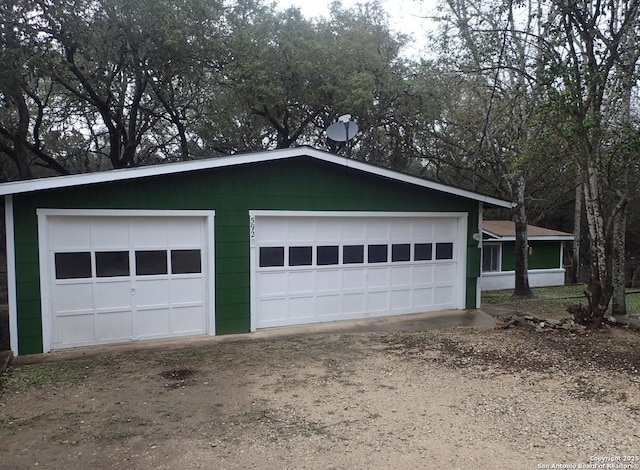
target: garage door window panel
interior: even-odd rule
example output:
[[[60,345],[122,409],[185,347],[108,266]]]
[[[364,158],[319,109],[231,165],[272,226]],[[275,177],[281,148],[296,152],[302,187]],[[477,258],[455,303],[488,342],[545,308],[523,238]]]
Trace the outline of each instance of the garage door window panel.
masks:
[[[55,253],[55,265],[56,279],[71,279],[90,278],[92,277],[91,266],[91,252],[71,252],[69,253]]]
[[[368,245],[368,263],[383,263],[387,262],[388,252],[388,245]]]
[[[172,274],[196,274],[201,273],[202,269],[201,256],[201,250],[197,249],[192,249],[188,250],[171,250],[171,270]]]
[[[410,261],[411,250],[409,249],[411,248],[410,244],[393,244],[392,247],[392,262],[403,262]]]
[[[364,262],[364,245],[344,245],[343,248],[343,264],[358,264]]]
[[[136,274],[141,276],[146,275],[164,275],[168,274],[167,263],[167,252],[164,250],[151,250],[147,251],[135,251]]]
[[[432,243],[418,243],[414,245],[414,261],[428,261],[432,260]]]
[[[280,267],[284,266],[284,247],[260,247],[259,258],[259,267]]]
[[[436,260],[449,260],[453,259],[453,243],[446,242],[448,243],[436,243]]]
[[[129,256],[129,251],[109,251],[107,252],[95,252],[96,262],[96,277],[122,277],[130,275]]]
[[[339,261],[339,246],[317,246],[317,266],[337,265]]]
[[[293,247],[289,247],[289,266],[310,266],[312,263],[312,246],[295,246]]]

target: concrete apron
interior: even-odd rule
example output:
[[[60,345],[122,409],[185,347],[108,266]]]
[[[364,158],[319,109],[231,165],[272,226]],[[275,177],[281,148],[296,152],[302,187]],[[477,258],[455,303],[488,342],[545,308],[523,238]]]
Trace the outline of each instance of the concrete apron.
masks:
[[[463,327],[493,328],[496,322],[495,318],[481,310],[450,310],[364,319],[265,329],[251,333],[233,334],[217,336],[199,336],[154,340],[148,340],[98,346],[91,346],[59,350],[44,354],[38,354],[14,357],[12,363],[16,365],[84,359],[108,355],[118,355],[136,352],[170,351],[190,346],[204,346],[221,342],[250,341],[274,338],[284,338],[305,335],[359,333],[383,333],[412,332]]]

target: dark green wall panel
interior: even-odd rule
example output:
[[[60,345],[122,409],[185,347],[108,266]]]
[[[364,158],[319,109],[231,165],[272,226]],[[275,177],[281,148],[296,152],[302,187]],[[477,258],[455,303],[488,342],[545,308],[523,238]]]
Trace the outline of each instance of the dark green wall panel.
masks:
[[[528,257],[528,269],[543,269],[560,268],[560,253],[562,242],[558,241],[541,241],[529,240],[530,254]],[[502,271],[511,271],[515,270],[515,242],[503,242],[502,247]]]
[[[515,242],[502,242],[502,252],[501,271],[513,271],[515,268],[515,252],[514,254]]]
[[[467,309],[471,309],[476,308],[476,294],[477,278],[467,278],[466,283],[465,301]]]
[[[24,318],[40,318],[39,302],[27,308],[24,302],[39,298],[39,280],[36,209],[41,208],[78,209],[215,210],[216,302],[216,330],[218,334],[246,332],[250,327],[249,253],[249,210],[256,210],[451,212],[465,212],[469,214],[469,237],[478,230],[478,202],[453,196],[310,158],[296,158],[215,169],[47,191],[14,196],[17,278],[20,285],[18,292],[19,347],[22,354],[40,349],[41,339],[34,331],[42,325],[25,326]],[[466,308],[475,308],[475,279],[479,274],[480,256],[475,243],[468,245]]]
[[[542,241],[538,242],[534,242],[530,243],[531,249],[531,253],[528,259],[529,269],[539,269],[560,268],[560,258],[561,242],[553,242],[549,241],[545,242]]]

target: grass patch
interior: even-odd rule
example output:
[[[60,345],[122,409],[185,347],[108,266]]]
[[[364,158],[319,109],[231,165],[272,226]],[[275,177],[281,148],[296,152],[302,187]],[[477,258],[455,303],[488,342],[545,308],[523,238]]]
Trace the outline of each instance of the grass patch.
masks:
[[[534,315],[567,316],[566,306],[578,304],[587,305],[587,300],[583,293],[588,287],[584,284],[573,285],[532,288],[533,298],[513,298],[513,289],[482,292],[482,302],[488,304],[499,304],[512,307],[516,310],[521,310]],[[628,288],[626,296],[627,310],[628,314],[640,314],[640,290],[636,288]]]
[[[573,285],[559,286],[536,288],[532,288],[534,299],[553,300],[570,300],[577,303],[580,299],[586,300],[583,293],[586,289],[586,285],[582,284]],[[489,303],[507,303],[516,300],[513,296],[513,289],[507,289],[505,290],[488,291],[482,293],[482,301]]]
[[[25,427],[38,427],[43,420],[50,421],[59,421],[61,417],[59,412],[56,408],[33,416],[16,418],[4,418],[0,419],[3,428],[9,430],[13,429],[14,431]]]
[[[25,365],[18,368],[9,368],[6,373],[0,376],[0,394],[17,391],[22,391],[45,386],[59,387],[65,385],[77,384],[88,378],[91,372],[92,366],[85,362],[75,362],[71,361],[66,363]]]
[[[165,365],[175,365],[188,363],[199,362],[203,361],[206,357],[206,353],[201,350],[192,349],[188,350],[184,350],[164,354],[159,358],[159,362]]]
[[[566,309],[568,305],[579,304],[586,304],[586,299],[583,294],[586,286],[582,284],[577,285],[559,286],[536,288],[532,288],[533,297],[529,298],[517,298],[513,297],[513,289],[483,292],[482,295],[482,302],[488,305],[493,304],[499,305],[510,308],[515,312],[520,312],[542,317],[560,319],[570,316]]]
[[[116,429],[118,430],[113,430],[102,432],[96,434],[95,438],[99,440],[119,440],[127,438],[133,435],[131,432],[124,430]]]
[[[636,288],[627,291],[626,300],[627,308],[627,312],[633,314],[640,314],[640,291]]]

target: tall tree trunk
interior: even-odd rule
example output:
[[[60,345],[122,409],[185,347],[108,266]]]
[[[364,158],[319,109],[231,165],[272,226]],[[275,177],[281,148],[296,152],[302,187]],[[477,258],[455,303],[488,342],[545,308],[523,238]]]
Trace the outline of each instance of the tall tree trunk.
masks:
[[[529,285],[528,274],[528,252],[527,221],[525,207],[525,178],[521,175],[512,183],[513,193],[513,197],[516,203],[514,210],[515,234],[515,284],[514,297],[531,297],[532,293]]]
[[[629,192],[629,173],[631,169],[631,162],[635,159],[636,151],[627,141],[627,133],[634,133],[631,110],[633,99],[632,88],[630,84],[634,82],[635,66],[640,55],[637,49],[637,35],[634,29],[632,34],[627,34],[624,52],[626,57],[618,71],[624,85],[621,102],[619,110],[622,129],[623,170],[617,181],[618,186],[616,190],[619,200],[614,212],[612,242],[612,282],[613,286],[612,307],[612,314],[616,316],[627,315],[626,303],[626,221]]]
[[[609,304],[612,293],[610,273],[608,268],[604,221],[601,207],[599,170],[597,166],[597,162],[592,159],[587,162],[586,172],[583,169],[585,206],[591,246],[589,293],[589,314],[593,327],[600,326]]]
[[[613,287],[612,302],[612,314],[616,316],[626,315],[627,311],[626,306],[626,278],[625,274],[626,268],[625,243],[626,215],[626,198],[623,197],[619,205],[623,206],[614,214],[612,244],[612,283]]]
[[[571,281],[574,285],[582,281],[582,269],[581,264],[582,262],[580,254],[581,248],[582,226],[582,201],[583,203],[582,183],[576,185],[575,194],[574,217],[574,231],[573,229],[574,239],[572,253],[572,260],[573,270],[571,274]],[[578,169],[577,181],[582,182],[582,177],[581,170]]]

